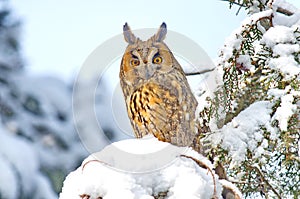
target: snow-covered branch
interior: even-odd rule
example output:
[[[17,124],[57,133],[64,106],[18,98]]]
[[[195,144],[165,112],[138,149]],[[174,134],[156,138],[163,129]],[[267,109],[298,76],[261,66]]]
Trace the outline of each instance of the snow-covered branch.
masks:
[[[69,174],[64,183],[63,189],[59,199],[79,198],[105,198],[109,199],[122,198],[130,199],[137,198],[143,199],[158,198],[196,198],[221,198],[222,184],[219,182],[218,177],[213,171],[213,167],[209,160],[197,153],[190,148],[174,146],[168,143],[161,142],[151,136],[143,139],[134,139],[117,142],[110,145],[100,152],[90,155],[77,170]],[[236,189],[232,184],[231,188]]]
[[[282,14],[289,16],[295,14],[295,9],[290,3],[288,8],[285,4],[281,3],[281,5],[279,5],[273,6],[277,8],[276,9],[275,11]],[[250,6],[251,4],[248,4],[250,3],[244,1],[240,2],[239,0],[238,1],[232,0],[220,0],[222,1],[229,2],[231,6],[234,5],[235,5],[239,6],[239,10],[243,7],[244,8],[246,8]],[[269,2],[264,2],[270,7],[272,7],[272,5],[274,2],[274,0],[270,0]],[[252,2],[252,6],[256,4]],[[280,7],[283,5],[285,7]],[[288,4],[287,2],[284,3]],[[239,11],[237,13],[238,14]]]
[[[250,15],[243,21],[241,26],[233,32],[231,36],[226,39],[224,46],[221,50],[218,62],[218,69],[223,71],[223,85],[217,90],[215,99],[211,101],[212,106],[209,113],[214,112],[213,120],[221,115],[217,112],[220,108],[224,113],[220,121],[224,121],[223,126],[206,136],[205,141],[212,144],[211,155],[218,161],[222,162],[229,175],[229,179],[233,179],[246,196],[250,196],[262,193],[274,197],[299,197],[299,190],[300,184],[298,179],[300,167],[299,159],[300,149],[300,136],[299,131],[300,119],[300,11],[283,0],[267,1],[263,0],[248,1],[246,5]],[[259,170],[250,165],[261,165]],[[228,1],[239,3],[243,1]],[[287,14],[278,13],[280,10]],[[266,189],[260,191],[262,187]]]

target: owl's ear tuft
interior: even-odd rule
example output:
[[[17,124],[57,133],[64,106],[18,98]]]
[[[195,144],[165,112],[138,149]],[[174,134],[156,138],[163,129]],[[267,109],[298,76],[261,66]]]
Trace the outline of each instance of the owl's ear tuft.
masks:
[[[124,38],[127,43],[131,44],[135,43],[137,39],[133,33],[132,32],[127,22],[126,22],[124,26],[123,27],[123,32]]]
[[[160,42],[164,40],[166,36],[167,32],[167,27],[165,22],[163,22],[160,27],[158,31],[155,36],[155,40],[158,42]]]

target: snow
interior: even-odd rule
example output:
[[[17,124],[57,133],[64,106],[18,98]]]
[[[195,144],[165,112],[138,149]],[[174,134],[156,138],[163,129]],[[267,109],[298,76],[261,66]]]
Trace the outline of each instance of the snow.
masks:
[[[244,28],[248,25],[254,24],[257,20],[261,18],[270,16],[272,14],[272,10],[267,10],[262,12],[256,13],[248,17],[242,21],[240,27],[236,29],[232,32],[230,36],[225,39],[224,45],[220,50],[220,55],[221,55],[218,61],[217,62],[224,65],[225,68],[228,67],[228,63],[229,64],[227,60],[231,58],[232,56],[232,54],[235,50],[240,48],[242,43],[242,37],[240,34]],[[249,66],[245,66],[245,67],[250,68]],[[241,59],[245,60],[244,58]]]
[[[261,42],[272,48],[275,45],[279,43],[296,43],[296,40],[294,36],[294,30],[291,29],[291,28],[284,26],[279,26],[272,27],[264,34],[262,39]]]
[[[241,64],[241,65],[244,69],[245,70],[249,70],[252,69],[248,67],[251,66],[251,57],[248,55],[240,55],[237,59],[237,63]]]
[[[207,169],[199,167],[197,163],[189,158],[180,156],[183,155],[190,156],[204,163],[208,168],[212,169],[211,163],[205,158],[191,149],[186,147],[177,147],[167,143],[158,141],[155,137],[150,136],[142,139],[132,139],[116,142],[108,146],[101,151],[93,154],[83,161],[82,165],[66,177],[62,191],[60,195],[60,199],[79,198],[84,195],[88,195],[92,198],[96,198],[100,196],[106,199],[115,198],[138,198],[149,199],[156,195],[163,192],[167,192],[167,198],[171,199],[188,198],[211,198],[214,192],[214,184],[212,175]],[[220,197],[221,191],[221,185],[218,181],[215,174],[217,196]],[[115,150],[119,150],[118,154]],[[159,158],[154,157],[159,156]]]
[[[235,166],[244,161],[248,149],[249,149],[258,155],[263,153],[263,149],[268,146],[265,144],[258,148],[258,143],[262,141],[263,136],[263,132],[260,128],[260,126],[266,126],[267,130],[274,131],[270,125],[271,118],[270,114],[272,111],[272,103],[265,101],[259,101],[251,105],[243,111],[229,123],[223,127],[220,131],[210,135],[208,139],[209,139],[214,146],[221,144],[222,148],[227,149],[232,157],[232,165],[230,166]]]
[[[300,19],[300,12],[298,12],[294,15],[290,16],[281,16],[276,13],[272,21],[274,26],[270,28],[266,31],[262,29],[263,36],[260,41],[254,43],[254,49],[259,52],[263,45],[273,50],[273,55],[274,57],[267,62],[270,68],[280,71],[288,78],[292,78],[296,75],[300,73],[300,67],[294,58],[294,54],[299,52],[299,46],[298,42],[296,38],[298,36],[295,32],[298,27],[299,29]],[[270,16],[274,14],[272,9],[270,9],[265,11],[259,12],[252,15],[247,18],[242,22],[240,27],[235,30],[225,41],[225,44],[220,53],[222,57],[217,61],[225,67],[225,68],[230,67],[230,63],[227,61],[232,57],[232,53],[236,50],[239,50],[243,39],[240,34],[246,26],[250,24],[254,24],[261,18]],[[252,67],[250,57],[247,55],[239,55],[237,58],[237,63],[242,64],[244,68],[249,69]],[[282,5],[278,1],[272,6]]]
[[[299,44],[296,38],[295,30],[300,27],[294,25],[289,27],[285,24],[283,25],[276,25],[265,32],[261,40],[261,44],[265,44],[265,45],[273,50],[273,54],[274,58],[270,59],[268,63],[271,69],[274,69],[282,72],[288,79],[293,77],[300,73],[300,66],[298,62],[296,62],[294,54],[299,52]],[[294,21],[299,22],[300,20],[300,13],[296,16],[292,16]],[[289,21],[292,19],[287,18],[283,21]],[[279,20],[283,20],[281,17]]]
[[[220,184],[221,183],[223,187],[225,187],[229,188],[241,198],[242,198],[242,194],[238,188],[237,190],[237,187],[233,184],[230,182],[226,180],[220,180]]]
[[[206,141],[212,144],[212,148],[220,151],[219,157],[223,157],[222,150],[229,153],[224,156],[229,162],[229,174],[233,175],[231,179],[245,180],[245,176],[252,177],[242,165],[252,165],[256,162],[267,176],[275,171],[276,175],[273,179],[269,179],[271,183],[276,189],[287,190],[287,187],[293,188],[298,180],[297,173],[295,176],[287,175],[289,168],[282,162],[288,162],[287,156],[279,160],[274,158],[281,154],[281,146],[289,146],[300,154],[300,148],[297,131],[294,136],[294,127],[290,128],[290,125],[295,123],[290,118],[299,116],[299,95],[300,59],[299,53],[300,49],[300,10],[283,0],[276,0],[274,1],[268,1],[273,5],[268,5],[262,9],[266,11],[259,11],[257,1],[253,1],[253,6],[250,6],[250,16],[242,22],[241,26],[235,30],[225,42],[225,44],[220,53],[220,58],[217,65],[226,72],[235,66],[241,69],[250,69],[250,71],[244,70],[239,70],[237,96],[231,96],[230,102],[231,108],[237,107],[242,108],[241,112],[237,109],[232,111],[234,117],[226,125],[219,129],[213,131]],[[242,102],[239,97],[245,94],[244,92],[252,83],[267,90],[265,95],[253,93],[253,103],[249,105]],[[252,41],[245,32],[250,35],[254,32],[248,30],[251,25],[257,25],[259,31],[261,32],[262,38],[258,37]],[[241,43],[250,41],[252,45],[249,54]],[[277,12],[278,7],[294,13],[290,16]],[[282,191],[282,197],[287,198],[292,198],[293,193],[286,191]],[[285,135],[293,134],[295,141],[290,141],[285,138]],[[252,197],[260,197],[259,190],[255,190],[257,193],[248,193]],[[271,24],[265,23],[269,20],[264,20],[266,17],[271,20]],[[226,119],[230,119],[231,113],[230,111]],[[256,180],[251,178],[250,184]]]
[[[51,187],[45,177],[40,174],[39,168],[39,164],[36,153],[33,146],[27,141],[14,136],[8,133],[0,125],[0,140],[2,140],[0,148],[0,157],[1,161],[0,166],[1,171],[6,171],[4,172],[0,172],[0,192],[3,197],[12,199],[19,198],[27,193],[36,194],[35,190],[44,190],[42,194],[47,194],[47,198],[51,199],[56,197]],[[41,195],[36,195],[38,199]]]
[[[38,167],[38,161],[37,161],[35,153],[33,149],[29,144],[30,143],[23,142],[20,138],[16,138],[6,133],[1,133],[0,136],[0,140],[5,140],[5,142],[2,142],[0,148],[1,153],[4,157],[8,158],[10,163],[15,167],[18,172],[19,175],[21,175],[19,180],[20,180],[23,188],[25,192],[30,192],[33,188],[33,184],[29,182],[32,181],[32,178],[37,171]],[[26,161],[26,167],[22,166]],[[17,180],[13,183],[18,184]],[[26,156],[25,156],[21,154],[26,154]],[[18,146],[17,148],[15,147]]]
[[[15,51],[12,45],[8,42],[3,42],[7,37],[11,37],[13,40],[15,36],[17,39],[19,36],[19,29],[21,29],[17,26],[9,26],[11,27],[7,27],[7,31],[0,31],[0,41],[2,41],[0,47],[0,65],[8,69],[19,69],[22,65],[22,58],[20,55],[20,53]],[[0,3],[1,5],[1,1]]]
[[[291,78],[295,76],[300,73],[300,69],[299,65],[295,60],[293,56],[289,56],[287,57],[281,56],[283,57],[274,58],[269,61],[269,65],[271,69],[279,70],[284,74],[288,77],[286,78]]]
[[[18,194],[18,190],[17,177],[15,171],[12,169],[10,164],[5,157],[4,158],[2,154],[0,156],[0,170],[6,172],[0,172],[0,185],[1,183],[0,190],[1,196],[4,198],[10,198],[12,199],[17,198]]]
[[[281,9],[289,10],[289,11],[294,13],[299,12],[299,9],[297,8],[293,5],[287,1],[285,0],[274,0],[272,4],[273,9],[277,10],[278,7],[283,8]]]
[[[34,198],[41,198],[41,197],[49,199],[55,199],[57,198],[57,194],[53,192],[53,188],[51,184],[49,184],[49,180],[43,175],[41,174],[36,174],[35,177],[35,181],[37,186],[35,187],[35,191],[34,196],[31,197]]]
[[[23,197],[53,199],[57,197],[50,177],[52,171],[60,171],[61,175],[65,175],[76,166],[86,152],[82,146],[73,126],[71,108],[71,91],[65,83],[55,78],[45,77],[36,77],[20,72],[13,74],[9,74],[7,84],[0,84],[0,104],[1,108],[0,121],[0,138],[1,142],[0,151],[1,166],[0,183],[0,195],[6,198],[18,198]],[[29,96],[34,104],[27,109],[24,108],[24,105]],[[6,109],[11,109],[13,116],[8,116],[2,111]]]
[[[272,121],[277,120],[279,124],[278,125],[280,130],[283,131],[287,131],[288,125],[289,120],[292,115],[296,113],[297,109],[297,104],[294,103],[295,98],[300,96],[300,92],[299,91],[295,91],[291,89],[291,86],[288,86],[284,89],[272,89],[267,92],[269,96],[274,98],[274,101],[280,100],[280,105],[276,110],[272,118]]]
[[[73,125],[71,103],[71,89],[67,87],[66,83],[54,77],[37,77],[20,73],[22,74],[12,76],[11,81],[18,82],[18,86],[14,91],[18,97],[17,101],[8,94],[2,97],[7,101],[10,101],[17,113],[17,117],[11,119],[4,123],[6,128],[12,130],[11,133],[16,134],[22,128],[23,136],[31,139],[35,141],[35,149],[43,165],[57,167],[58,162],[64,168],[68,169],[73,168],[74,162],[66,161],[66,157],[73,158],[78,158],[84,154],[85,152],[82,146],[81,146]],[[29,97],[37,101],[37,105],[38,113],[29,112],[24,109],[24,103]],[[65,148],[65,150],[59,150]]]
[[[288,94],[281,97],[281,102],[280,107],[278,107],[273,118],[279,122],[279,126],[280,130],[285,131],[287,131],[288,126],[288,122],[290,118],[295,112],[297,108],[297,104],[293,104],[294,98],[293,94]]]
[[[281,89],[275,88],[268,90],[268,94],[267,92],[268,96],[270,96],[272,99],[273,97],[276,102],[276,100],[280,100],[281,97],[291,92],[291,86],[287,86],[285,89]],[[293,91],[296,92],[293,94],[297,94],[297,92]]]
[[[96,130],[98,126],[89,125],[86,108],[87,100],[85,93],[79,93],[76,106],[81,117],[77,122],[86,134],[81,134],[83,139],[79,140],[75,131],[72,118],[71,93],[72,88],[56,78],[44,77],[34,77],[14,69],[20,69],[22,64],[22,58],[19,52],[8,45],[7,38],[18,39],[19,35],[19,26],[8,27],[0,32],[0,40],[4,45],[0,46],[0,91],[0,141],[0,192],[1,198],[41,198],[52,199],[57,197],[52,184],[44,170],[61,170],[65,174],[75,167],[86,152],[82,146],[80,141],[85,144],[91,141],[96,148],[102,148],[107,142],[103,135],[98,135]],[[213,168],[212,164],[205,158],[189,148],[176,147],[167,143],[161,142],[150,136],[143,139],[131,139],[113,143],[99,152],[94,153],[84,160],[81,166],[67,176],[60,198],[79,198],[85,194],[90,195],[92,199],[101,196],[108,198],[153,198],[153,195],[168,191],[167,198],[210,198],[214,190],[212,174],[206,169],[200,167],[192,159],[180,156],[184,154],[199,160],[209,168]],[[275,140],[279,143],[280,131],[287,131],[290,117],[296,112],[300,105],[294,102],[300,95],[299,91],[294,91],[291,86],[287,86],[283,89],[273,88],[268,91],[266,101],[258,101],[246,108],[225,126],[209,136],[209,140],[213,147],[219,145],[227,150],[232,161],[231,168],[238,167],[241,162],[245,160],[247,152],[251,152],[253,158],[258,160],[262,165],[266,163],[264,155],[268,154],[269,141]],[[231,66],[227,59],[232,57],[234,51],[240,48],[243,39],[240,34],[247,24],[254,24],[260,18],[273,15],[273,27],[266,30],[259,24],[259,29],[263,34],[262,39],[254,43],[255,55],[262,51],[264,47],[271,48],[273,55],[265,62],[268,73],[268,67],[283,76],[283,81],[287,83],[291,79],[299,78],[300,70],[300,65],[295,56],[300,50],[299,39],[300,17],[300,11],[284,1],[274,0],[273,7],[268,10],[254,14],[243,21],[241,26],[226,40],[219,63],[226,68]],[[104,87],[98,86],[96,93],[96,103],[95,108],[97,117],[106,119],[101,126],[111,131],[112,140],[122,139],[126,136],[118,131],[118,127],[111,127],[114,118],[108,118],[106,113],[112,109],[110,105],[104,105],[103,101],[110,102],[112,100],[103,94]],[[236,61],[247,69],[256,70],[251,64],[251,57],[247,55],[239,55]],[[217,193],[220,197],[221,185],[233,187],[229,182],[221,180],[215,175]],[[278,6],[296,13],[290,17],[274,12]],[[24,105],[28,98],[36,102],[32,110],[25,110]],[[201,89],[202,99],[207,96],[206,87],[202,85]],[[4,115],[9,108],[13,111],[13,116]],[[207,104],[200,102],[198,111],[202,110]],[[300,158],[300,141],[294,143],[298,149],[298,153]],[[122,107],[118,105],[114,108],[117,115]],[[241,178],[245,173],[239,172],[235,178]],[[269,140],[263,135],[267,131],[270,135]],[[252,10],[256,12],[257,0]],[[83,90],[89,88],[89,83],[85,82],[87,86]],[[274,124],[274,120],[278,122],[278,127]],[[123,98],[120,94],[116,98]],[[278,108],[273,105],[279,104]],[[262,79],[267,77],[262,75]]]
[[[298,142],[298,155],[300,159],[300,139]]]
[[[270,133],[270,138],[274,140],[278,137],[277,129],[270,126],[275,119],[279,124],[279,130],[286,131],[289,119],[295,112],[297,105],[292,103],[297,94],[294,92],[289,94],[290,86],[284,90],[276,89],[270,89],[267,95],[274,98],[268,102],[257,102],[251,105],[243,111],[217,133],[210,139],[214,144],[222,143],[223,147],[228,150],[233,157],[233,160],[237,163],[244,160],[247,149],[249,149],[253,152],[255,157],[261,156],[268,145],[263,139],[262,131],[260,126],[265,126]],[[263,35],[261,39],[253,43],[256,54],[263,52],[263,46],[271,49],[273,54],[266,62],[266,67],[278,72],[284,76],[284,82],[297,77],[300,73],[300,64],[296,61],[295,56],[300,50],[299,42],[296,38],[300,35],[295,32],[300,24],[300,14],[299,10],[284,1],[275,0],[272,5],[273,10],[271,9],[253,14],[243,21],[240,27],[234,31],[230,37],[226,39],[224,47],[221,50],[221,54],[219,64],[225,68],[232,66],[228,61],[233,56],[233,52],[240,49],[240,44],[243,39],[241,35],[247,24],[254,24],[261,18],[274,15],[272,22],[274,26],[266,30],[261,30]],[[254,69],[251,63],[251,58],[247,55],[239,55],[237,58],[237,63],[242,64],[244,68],[252,70]],[[291,16],[284,16],[273,11],[279,7],[284,8],[296,13]],[[274,116],[271,118],[270,114],[272,111],[271,107],[279,99],[281,104],[276,111]],[[263,75],[261,81],[265,78],[270,78]],[[261,142],[259,147],[257,142]],[[256,3],[254,2],[254,8]]]
[[[272,49],[273,51],[273,55],[277,56],[278,55],[282,55],[282,54],[286,55],[298,52],[300,49],[300,48],[299,44],[286,44],[280,43],[276,45],[275,45],[273,49]]]

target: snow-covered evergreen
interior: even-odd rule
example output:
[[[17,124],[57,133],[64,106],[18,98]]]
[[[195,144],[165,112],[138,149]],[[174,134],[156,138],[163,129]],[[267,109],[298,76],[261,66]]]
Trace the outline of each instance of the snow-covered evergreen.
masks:
[[[292,197],[296,198],[300,196],[300,185],[299,181],[300,171],[299,143],[300,137],[300,55],[300,10],[281,0],[269,1],[258,0],[254,1],[242,1],[250,14],[225,42],[224,46],[220,52],[220,57],[217,63],[219,69],[222,73],[223,84],[216,93],[216,97],[212,102],[212,109],[215,114],[207,113],[217,117],[219,106],[224,112],[218,116],[223,125],[208,136],[206,142],[212,143],[211,151],[215,158],[224,164],[231,180],[237,184],[245,196],[257,196],[261,197],[284,198]],[[229,1],[233,4],[241,4],[241,1]]]

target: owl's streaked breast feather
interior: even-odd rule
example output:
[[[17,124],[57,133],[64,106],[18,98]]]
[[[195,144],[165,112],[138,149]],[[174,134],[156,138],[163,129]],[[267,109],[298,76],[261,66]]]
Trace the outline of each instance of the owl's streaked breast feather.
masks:
[[[149,83],[144,85],[138,89],[131,95],[128,106],[129,108],[128,112],[134,127],[138,128],[135,132],[137,137],[142,137],[147,134],[152,134],[159,138],[160,140],[165,141],[169,140],[163,135],[167,132],[176,129],[172,129],[170,123],[174,122],[174,117],[178,117],[176,113],[179,105],[176,96],[173,95],[167,90],[161,86],[154,83]]]

